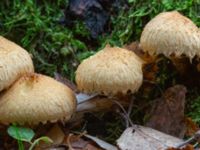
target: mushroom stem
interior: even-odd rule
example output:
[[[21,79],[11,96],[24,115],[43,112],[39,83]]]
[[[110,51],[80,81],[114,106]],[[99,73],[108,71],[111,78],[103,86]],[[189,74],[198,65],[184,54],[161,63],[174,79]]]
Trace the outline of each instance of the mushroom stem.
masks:
[[[110,108],[114,105],[116,105],[115,101],[119,102],[122,106],[126,106],[130,105],[130,97],[126,95],[127,96],[115,97],[109,97],[96,94],[92,95],[89,95],[81,93],[76,95],[77,97],[77,105],[78,103],[76,110],[77,113],[82,112],[91,112],[95,111],[110,110]],[[81,97],[82,96],[84,97]]]
[[[78,93],[77,95],[76,93],[77,104],[80,104],[85,102],[97,96],[99,94],[94,94],[90,95],[83,93]]]
[[[179,73],[183,75],[187,73],[190,69],[191,65],[188,58],[184,57],[179,58],[171,57],[171,60],[173,64],[176,68]]]

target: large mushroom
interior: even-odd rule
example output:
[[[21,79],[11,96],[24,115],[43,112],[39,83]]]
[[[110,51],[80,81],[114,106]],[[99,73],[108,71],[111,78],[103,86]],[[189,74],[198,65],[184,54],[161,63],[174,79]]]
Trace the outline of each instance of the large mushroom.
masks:
[[[76,73],[76,81],[78,89],[82,92],[84,92],[90,94],[98,94],[109,95],[114,96],[118,94],[127,94],[128,92],[133,93],[137,91],[140,87],[141,86],[143,81],[142,66],[143,61],[135,54],[132,52],[118,47],[114,47],[106,46],[104,49],[98,52],[94,55],[85,60],[79,65],[77,70]]]
[[[172,56],[170,55],[174,55],[177,57],[181,57],[179,56],[184,55],[189,58],[192,59],[196,56],[200,57],[200,31],[196,25],[188,18],[180,14],[180,13],[176,11],[173,11],[169,12],[165,12],[161,13],[151,20],[145,27],[142,33],[141,38],[140,40],[142,49],[152,55],[157,54],[163,54],[168,57]]]
[[[33,72],[34,72],[34,68],[32,60],[28,52],[16,44],[12,42],[1,36],[0,37],[0,91],[7,88],[14,82],[22,75],[26,73]]]
[[[169,58],[177,69],[179,73],[180,73],[185,76],[190,69],[191,72],[191,63],[193,59],[195,56],[200,57],[200,31],[198,27],[188,18],[180,14],[180,13],[176,11],[173,11],[169,12],[164,12],[159,14],[149,22],[148,22],[143,31],[141,37],[140,42],[141,46],[144,51],[149,53],[152,56],[157,56],[160,54],[162,54]],[[197,69],[193,69],[195,73],[195,71]]]
[[[59,120],[64,121],[68,121],[76,109],[76,99],[73,91],[63,84],[47,76],[39,74],[34,73],[32,74],[27,74],[23,76],[18,80],[6,91],[0,96],[0,122],[4,124],[15,123],[19,124],[32,125],[36,125],[40,123],[40,122],[45,123],[48,121],[51,122],[55,122]]]

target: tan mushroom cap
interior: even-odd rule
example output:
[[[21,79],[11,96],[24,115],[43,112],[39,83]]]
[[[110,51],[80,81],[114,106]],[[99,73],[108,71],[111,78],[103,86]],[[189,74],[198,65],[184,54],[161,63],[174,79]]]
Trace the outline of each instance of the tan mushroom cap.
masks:
[[[56,122],[58,120],[66,121],[70,119],[76,108],[76,99],[74,94],[71,89],[59,82],[47,76],[39,74],[26,74],[18,80],[6,91],[1,95],[0,100],[0,122],[6,124],[10,123],[27,124],[32,125],[40,123],[40,122],[45,123],[48,121],[52,122]]]
[[[133,93],[137,91],[141,85],[143,80],[142,68],[142,64],[143,62],[137,55],[130,51],[117,47],[112,47],[106,46],[104,49],[98,52],[94,55],[85,60],[79,65],[77,70],[76,73],[76,80],[77,86],[80,91],[91,94],[95,93],[107,95],[115,95],[119,93],[125,94],[129,91]]]
[[[7,88],[23,74],[25,73],[34,72],[34,68],[32,60],[28,52],[16,44],[12,42],[1,36],[0,37],[0,91],[1,91],[6,88]]]
[[[145,52],[146,50],[150,55],[159,54],[163,54],[168,57],[171,55],[175,55],[177,57],[184,55],[190,58],[190,60],[196,56],[200,57],[200,31],[196,25],[189,19],[176,11],[171,11],[173,12],[165,12],[161,13],[151,20],[145,27],[142,33],[140,41],[141,42],[141,46]]]

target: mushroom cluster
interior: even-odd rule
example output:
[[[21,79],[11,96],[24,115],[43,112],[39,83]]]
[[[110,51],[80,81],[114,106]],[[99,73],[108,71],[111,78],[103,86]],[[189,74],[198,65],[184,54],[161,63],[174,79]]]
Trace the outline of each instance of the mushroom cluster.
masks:
[[[0,37],[0,71],[1,69],[0,78],[0,90],[2,91],[0,97],[0,123],[5,124],[13,123],[31,125],[36,125],[40,123],[46,123],[47,121],[51,122],[55,122],[59,120],[64,121],[69,120],[72,115],[76,109],[76,100],[75,95],[72,90],[63,84],[50,77],[40,74],[34,73],[34,68],[32,60],[28,52],[16,44],[8,40],[3,37]]]
[[[82,92],[89,94],[96,94],[110,96],[115,96],[120,93],[124,95],[128,93],[135,93],[139,89],[143,82],[143,78],[142,65],[144,61],[140,58],[133,52],[117,47],[113,47],[107,46],[98,52],[94,55],[86,59],[78,66],[75,79],[77,84],[78,89]],[[196,56],[200,57],[200,31],[196,25],[189,19],[176,11],[169,12],[165,12],[161,13],[151,20],[145,27],[142,33],[140,41],[141,48],[146,52],[147,52],[151,55],[157,55],[162,54],[168,57],[175,63],[174,58],[178,59],[181,58],[178,62],[176,59],[176,64],[177,62],[181,63],[183,58],[187,57],[191,60]]]
[[[69,120],[74,112],[76,111],[76,97],[74,93],[70,88],[50,77],[40,74],[34,73],[34,68],[32,60],[28,52],[16,44],[0,36],[0,92],[0,123],[7,124],[11,123],[35,125],[36,124],[50,122],[55,122],[59,120],[64,121]],[[119,94],[124,95],[137,92],[143,83],[143,73],[142,69],[144,61],[133,52],[122,48],[106,46],[106,47],[98,52],[94,55],[84,60],[77,68],[75,80],[79,91],[89,94],[96,94],[111,97],[117,97]],[[192,21],[175,11],[170,12],[165,12],[158,15],[147,24],[144,29],[141,36],[140,42],[142,49],[152,55],[156,55],[163,54],[168,57],[174,56],[179,57],[183,55],[187,57],[191,60],[196,56],[200,57],[200,31],[196,25]]]

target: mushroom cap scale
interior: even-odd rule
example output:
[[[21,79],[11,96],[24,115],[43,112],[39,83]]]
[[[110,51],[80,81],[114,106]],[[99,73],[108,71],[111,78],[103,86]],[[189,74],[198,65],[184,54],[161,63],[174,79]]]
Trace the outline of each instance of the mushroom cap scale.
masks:
[[[138,90],[142,83],[143,79],[142,68],[142,64],[143,62],[137,55],[130,51],[117,47],[110,47],[106,46],[104,49],[98,52],[94,55],[83,61],[78,67],[76,73],[76,80],[77,86],[79,90],[89,94],[95,93],[107,95],[115,95],[119,93],[125,94],[129,91],[134,93]]]
[[[76,99],[74,94],[71,89],[59,82],[50,77],[39,74],[26,74],[18,80],[6,91],[1,95],[0,100],[0,122],[6,124],[12,123],[25,124],[33,125],[41,122],[46,123],[47,121],[54,122],[58,120],[62,120],[65,121],[70,119],[75,110],[76,106]]]
[[[26,73],[33,72],[34,72],[34,68],[32,60],[28,52],[16,44],[8,40],[1,36],[0,37],[0,91],[7,88],[22,75]]]
[[[142,33],[140,41],[142,49],[147,52],[151,55],[163,54],[168,57],[171,55],[175,55],[177,57],[184,55],[190,58],[191,59],[195,57],[196,56],[200,57],[200,31],[196,25],[189,19],[176,11],[171,11],[173,12],[165,12],[161,13],[151,20],[145,27]]]

